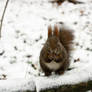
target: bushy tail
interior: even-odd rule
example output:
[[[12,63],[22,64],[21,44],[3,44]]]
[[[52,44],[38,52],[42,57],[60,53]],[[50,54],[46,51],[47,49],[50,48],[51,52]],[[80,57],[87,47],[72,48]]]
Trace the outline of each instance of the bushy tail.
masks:
[[[59,32],[59,38],[62,44],[65,48],[67,51],[67,52],[71,52],[70,51],[72,47],[72,45],[71,45],[74,38],[74,36],[72,30],[64,29],[66,28],[61,28]]]

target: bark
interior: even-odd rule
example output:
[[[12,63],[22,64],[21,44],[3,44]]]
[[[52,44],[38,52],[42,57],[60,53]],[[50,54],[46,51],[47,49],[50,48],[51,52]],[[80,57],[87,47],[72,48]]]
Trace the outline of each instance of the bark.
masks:
[[[92,81],[87,81],[89,82],[78,83],[80,84],[68,85],[63,85],[59,87],[48,89],[40,91],[43,92],[85,92],[92,89]]]

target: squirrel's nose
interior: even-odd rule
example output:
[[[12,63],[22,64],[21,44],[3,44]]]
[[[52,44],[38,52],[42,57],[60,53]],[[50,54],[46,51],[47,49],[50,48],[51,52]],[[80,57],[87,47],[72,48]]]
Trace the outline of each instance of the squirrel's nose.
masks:
[[[56,56],[54,53],[51,58],[54,60],[55,60]]]

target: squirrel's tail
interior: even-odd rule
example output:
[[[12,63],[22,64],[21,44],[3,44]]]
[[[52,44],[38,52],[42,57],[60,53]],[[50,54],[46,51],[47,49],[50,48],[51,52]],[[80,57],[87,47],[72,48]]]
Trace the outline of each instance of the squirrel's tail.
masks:
[[[67,52],[71,52],[70,51],[72,47],[72,45],[71,45],[74,38],[74,36],[72,30],[64,29],[66,28],[61,28],[59,32],[59,37],[60,41],[67,51]]]

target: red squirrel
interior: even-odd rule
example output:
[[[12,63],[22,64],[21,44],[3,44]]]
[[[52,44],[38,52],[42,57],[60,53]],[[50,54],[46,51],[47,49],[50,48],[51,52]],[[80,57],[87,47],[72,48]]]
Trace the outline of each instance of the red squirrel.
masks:
[[[74,37],[72,31],[64,29],[65,28],[58,29],[58,28],[55,24],[54,29],[53,31],[51,26],[48,27],[48,36],[47,40],[44,45],[40,53],[40,65],[42,69],[46,76],[52,75],[50,74],[53,72],[55,72],[55,74],[63,74],[68,67],[69,67],[70,61],[69,62],[70,49],[72,48],[71,44],[73,40]]]

